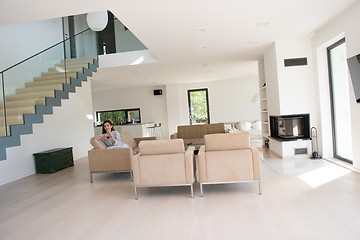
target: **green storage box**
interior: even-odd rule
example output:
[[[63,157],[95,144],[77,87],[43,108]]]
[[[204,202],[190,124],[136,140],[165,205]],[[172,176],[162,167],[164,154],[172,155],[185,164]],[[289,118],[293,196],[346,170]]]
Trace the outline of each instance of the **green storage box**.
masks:
[[[33,154],[35,159],[36,174],[37,173],[53,173],[61,169],[66,168],[72,166],[74,166],[72,150],[72,146],[68,148],[59,148]]]

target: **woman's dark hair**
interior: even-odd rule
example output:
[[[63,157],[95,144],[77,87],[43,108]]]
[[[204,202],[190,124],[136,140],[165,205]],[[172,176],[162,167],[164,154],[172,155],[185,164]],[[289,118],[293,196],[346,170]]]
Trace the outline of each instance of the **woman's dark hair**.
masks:
[[[107,132],[106,131],[104,127],[105,123],[109,123],[111,126],[111,131],[115,131],[113,126],[113,122],[112,124],[111,120],[105,120],[103,123],[102,128],[102,132],[103,134]]]

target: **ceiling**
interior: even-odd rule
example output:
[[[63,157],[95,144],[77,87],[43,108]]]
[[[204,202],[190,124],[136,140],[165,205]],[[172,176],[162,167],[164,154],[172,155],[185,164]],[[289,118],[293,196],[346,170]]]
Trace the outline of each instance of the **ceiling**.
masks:
[[[0,25],[4,25],[86,13],[101,10],[108,9],[149,49],[159,62],[153,63],[102,69],[95,75],[93,87],[100,89],[146,85],[160,85],[176,83],[208,81],[234,79],[240,79],[257,75],[257,65],[256,60],[261,59],[264,52],[274,41],[308,36],[351,4],[355,0],[253,0],[249,1],[239,0],[180,0],[176,1],[162,0],[145,1],[127,0],[103,0],[99,10],[98,1],[90,0],[81,0],[75,1],[63,0],[61,5],[53,8],[53,1],[41,0],[26,1],[16,0],[0,0]],[[21,4],[21,9],[15,8]]]

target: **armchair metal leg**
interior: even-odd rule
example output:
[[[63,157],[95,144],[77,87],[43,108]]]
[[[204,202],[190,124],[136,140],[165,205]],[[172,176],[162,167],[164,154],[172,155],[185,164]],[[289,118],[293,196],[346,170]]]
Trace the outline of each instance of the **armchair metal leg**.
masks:
[[[191,198],[195,197],[193,195],[193,184],[190,185],[191,189]]]
[[[130,173],[131,181],[133,181],[133,171],[131,169]]]
[[[93,183],[93,179],[91,171],[90,174],[90,182]]]
[[[135,199],[138,200],[138,197],[137,188],[138,187],[134,186],[135,194]]]
[[[259,179],[259,195],[263,195],[262,194],[261,181]]]
[[[201,182],[200,184],[200,194],[202,198],[203,196],[203,187]]]

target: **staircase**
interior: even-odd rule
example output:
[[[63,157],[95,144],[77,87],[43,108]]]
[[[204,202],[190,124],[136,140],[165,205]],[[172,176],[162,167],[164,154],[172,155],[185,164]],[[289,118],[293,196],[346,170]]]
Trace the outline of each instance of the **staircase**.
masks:
[[[5,97],[6,109],[6,116],[8,136],[6,137],[3,105],[0,101],[0,160],[6,160],[6,148],[20,145],[20,135],[27,134],[32,134],[32,124],[37,123],[43,123],[43,114],[52,114],[53,106],[61,106],[61,99],[65,99],[69,98],[69,92],[75,92],[75,86],[81,86],[81,81],[87,81],[87,76],[92,76],[92,72],[97,72],[98,62],[97,57],[89,57],[85,58],[70,59],[66,60],[66,79],[65,76],[65,66],[63,61],[53,67],[48,69],[48,72],[41,73],[41,77],[35,77],[32,82],[25,83],[25,88],[16,89],[16,93]]]

